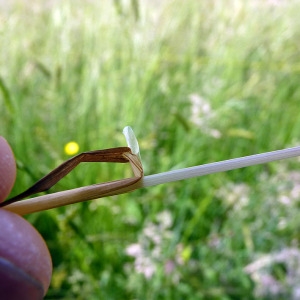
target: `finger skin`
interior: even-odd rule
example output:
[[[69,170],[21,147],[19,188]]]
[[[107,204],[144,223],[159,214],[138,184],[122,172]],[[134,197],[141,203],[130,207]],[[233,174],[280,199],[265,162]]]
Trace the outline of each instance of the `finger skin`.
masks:
[[[0,136],[0,202],[5,201],[3,200],[7,197],[11,190],[13,186],[15,180],[16,174],[16,166],[14,156],[12,151],[10,147],[4,138]]]
[[[43,239],[33,226],[20,216],[4,209],[0,209],[0,258],[10,263],[33,279],[31,281],[36,281],[40,284],[44,294],[48,289],[50,283],[52,272],[52,261],[47,247]],[[1,293],[1,287],[5,287],[8,283],[5,282],[7,279],[0,276],[0,291]],[[24,285],[28,284],[28,280],[24,277],[25,280]],[[4,266],[0,264],[0,269]],[[0,292],[0,300],[2,298]]]
[[[44,294],[43,288],[40,282],[34,280],[29,276],[22,270],[18,268],[13,264],[6,260],[0,257],[0,278],[2,278],[0,286],[0,295],[1,299],[13,300],[24,299],[22,300],[42,299]]]
[[[48,289],[50,283],[52,272],[52,261],[47,247],[43,239],[33,226],[20,216],[4,209],[0,209],[0,299],[17,300],[21,299],[36,300],[42,299]],[[14,182],[16,174],[16,167],[13,154],[9,146],[4,138],[0,137],[0,201],[4,200],[10,192]]]

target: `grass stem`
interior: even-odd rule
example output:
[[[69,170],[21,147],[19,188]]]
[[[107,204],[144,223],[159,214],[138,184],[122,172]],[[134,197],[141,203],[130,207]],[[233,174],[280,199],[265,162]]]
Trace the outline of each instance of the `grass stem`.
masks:
[[[101,184],[97,184],[56,193],[37,197],[26,200],[13,203],[4,207],[4,208],[22,215],[66,205],[108,196],[126,193],[140,188],[153,186],[200,176],[256,165],[289,158],[300,156],[300,146],[248,156],[197,166],[176,170],[140,177],[138,175],[143,176],[142,167],[138,167],[140,163],[139,158],[135,159],[136,155],[131,155],[130,161],[134,170],[136,177]]]
[[[143,177],[143,187],[148,187],[169,182],[172,182],[205,175],[221,172],[242,168],[254,165],[257,165],[279,160],[300,156],[300,146],[269,152],[253,155],[232,159],[192,167],[160,173],[147,176]]]

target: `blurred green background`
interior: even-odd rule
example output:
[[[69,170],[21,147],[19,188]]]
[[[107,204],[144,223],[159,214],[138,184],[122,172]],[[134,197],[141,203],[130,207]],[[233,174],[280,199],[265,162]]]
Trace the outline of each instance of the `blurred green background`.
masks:
[[[69,157],[63,147],[72,140],[78,143],[80,152],[126,145],[122,132],[123,127],[130,124],[139,140],[145,175],[293,146],[299,144],[300,120],[300,34],[299,1],[180,0],[50,1],[29,1],[0,2],[0,105],[1,109],[0,132],[11,144],[18,164],[17,180],[11,196],[21,192]],[[143,189],[129,194],[105,198],[25,216],[41,232],[51,252],[54,268],[52,282],[45,299],[300,299],[299,201],[300,185],[299,158]],[[53,188],[53,192],[130,176],[130,166],[94,163],[81,165]]]

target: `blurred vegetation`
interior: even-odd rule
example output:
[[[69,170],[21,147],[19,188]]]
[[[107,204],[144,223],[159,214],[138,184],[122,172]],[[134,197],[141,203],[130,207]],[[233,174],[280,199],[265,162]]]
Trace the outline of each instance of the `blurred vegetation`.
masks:
[[[77,141],[81,151],[123,146],[125,142],[121,132],[124,126],[131,125],[139,141],[145,173],[149,174],[292,146],[299,142],[300,122],[300,52],[298,42],[300,36],[299,1],[220,1],[173,0],[157,1],[34,1],[20,1],[1,4],[0,23],[0,104],[1,108],[0,133],[11,143],[18,165],[18,176],[12,195],[24,190],[69,157],[63,152],[66,142]],[[299,239],[299,180],[297,171],[299,160],[294,159],[140,190],[127,195],[105,198],[30,215],[26,217],[41,233],[47,243],[53,258],[54,272],[51,286],[45,299],[255,299],[294,298],[298,285],[286,286],[286,269],[275,266],[270,274],[281,284],[279,292],[273,293],[271,284],[265,286],[244,268],[261,255],[287,248],[298,249]],[[54,187],[52,192],[129,176],[129,167],[109,164],[86,164],[79,167]],[[138,253],[130,254],[129,247],[133,245],[139,249]]]

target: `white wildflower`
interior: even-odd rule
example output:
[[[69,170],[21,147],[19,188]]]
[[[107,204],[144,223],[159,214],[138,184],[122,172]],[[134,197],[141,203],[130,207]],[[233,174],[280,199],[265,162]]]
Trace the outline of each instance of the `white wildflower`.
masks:
[[[221,133],[217,129],[211,128],[210,128],[209,124],[212,119],[213,119],[214,115],[209,102],[205,99],[197,94],[190,94],[189,98],[191,105],[191,122],[201,129],[204,133],[209,135],[215,138],[219,138],[221,137]]]
[[[257,297],[275,296],[292,295],[292,299],[300,299],[298,298],[300,283],[299,279],[300,277],[300,251],[296,248],[287,248],[275,253],[265,255],[245,267],[244,271],[249,274],[256,285],[255,292]],[[272,272],[277,265],[280,265],[284,267],[284,274],[277,279]]]

